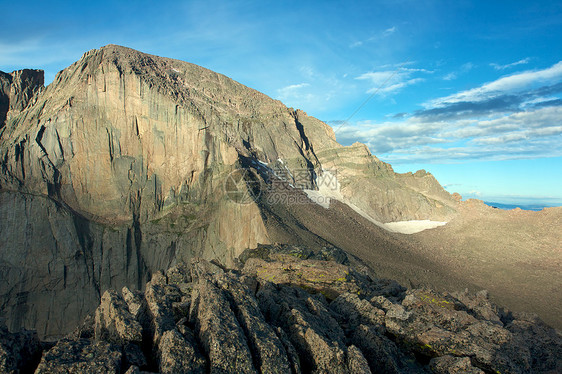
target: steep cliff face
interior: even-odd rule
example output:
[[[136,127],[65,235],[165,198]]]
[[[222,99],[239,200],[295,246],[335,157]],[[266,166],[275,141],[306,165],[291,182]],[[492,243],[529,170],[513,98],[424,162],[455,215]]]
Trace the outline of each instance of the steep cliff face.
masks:
[[[43,89],[44,79],[44,72],[40,70],[25,69],[12,72],[11,74],[0,72],[0,129],[4,126],[6,120],[18,114],[29,104],[32,99],[39,91]]]
[[[4,239],[0,246],[0,270],[6,280],[0,287],[2,309],[12,330],[24,326],[38,328],[43,337],[65,332],[96,306],[104,289],[126,285],[140,289],[152,272],[166,269],[175,262],[197,256],[229,263],[244,249],[272,241],[264,203],[251,199],[241,204],[230,197],[224,187],[232,172],[244,166],[258,175],[264,169],[293,186],[314,190],[324,169],[336,169],[343,186],[343,196],[380,221],[441,218],[451,213],[448,193],[426,194],[425,186],[439,190],[440,186],[431,176],[397,176],[389,166],[372,156],[364,146],[343,147],[336,142],[332,129],[327,125],[226,77],[189,63],[149,55],[123,47],[110,45],[87,53],[78,61],[58,74],[53,83],[43,89],[42,74],[28,70],[0,75],[0,113],[5,119],[0,135],[0,230]]]

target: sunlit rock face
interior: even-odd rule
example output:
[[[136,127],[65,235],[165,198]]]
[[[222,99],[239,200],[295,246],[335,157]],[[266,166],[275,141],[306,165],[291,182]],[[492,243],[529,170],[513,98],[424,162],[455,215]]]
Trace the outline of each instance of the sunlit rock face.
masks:
[[[230,264],[243,249],[271,242],[271,235],[264,220],[264,202],[247,201],[242,204],[228,196],[224,188],[228,176],[237,168],[261,165],[268,170],[280,168],[287,172],[278,177],[299,188],[317,189],[317,177],[329,168],[339,177],[343,197],[380,222],[415,219],[444,219],[454,214],[454,202],[431,175],[398,175],[361,145],[343,147],[337,143],[332,129],[324,123],[219,74],[189,63],[149,55],[123,47],[110,45],[87,53],[78,61],[58,74],[48,87],[43,87],[43,73],[28,69],[0,75],[0,235],[0,270],[4,281],[0,285],[2,309],[12,330],[23,326],[37,328],[40,336],[54,336],[68,331],[96,306],[105,289],[125,287],[142,288],[153,272],[166,269],[176,262],[197,256]],[[257,179],[264,176],[256,171]]]

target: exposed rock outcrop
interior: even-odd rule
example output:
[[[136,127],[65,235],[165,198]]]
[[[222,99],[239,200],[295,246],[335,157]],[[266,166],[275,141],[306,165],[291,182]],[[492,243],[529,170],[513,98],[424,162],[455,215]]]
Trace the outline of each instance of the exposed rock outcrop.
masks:
[[[36,373],[98,373],[138,373],[142,371],[166,373],[407,373],[553,373],[562,370],[562,335],[536,320],[521,316],[517,318],[486,301],[488,314],[475,310],[473,305],[484,303],[485,294],[463,293],[463,300],[429,289],[402,289],[388,293],[380,289],[381,280],[363,275],[357,293],[342,292],[334,299],[327,299],[323,294],[289,278],[282,284],[276,284],[254,275],[245,266],[237,269],[223,269],[203,260],[195,260],[189,265],[184,264],[154,276],[143,294],[122,290],[126,303],[116,291],[106,292],[96,312],[97,319],[84,322],[97,332],[101,320],[111,333],[99,333],[89,338],[74,336],[60,340],[54,346],[45,348]],[[282,270],[286,265],[286,256],[293,256],[295,262],[308,262],[297,257],[310,251],[295,247],[288,251],[280,245],[244,253],[247,260],[268,254],[268,263]],[[24,361],[34,350],[6,341],[28,342],[29,331],[13,335],[2,329],[0,341],[4,350],[19,352]],[[138,326],[142,326],[142,351],[138,355],[146,355],[146,360],[131,361],[130,346],[138,344]],[[353,266],[338,264],[345,267],[351,276],[344,283],[351,283],[359,270]],[[335,261],[315,260],[318,268],[338,265]],[[149,315],[135,313],[144,302],[148,305]],[[16,373],[19,364],[13,364]]]
[[[19,373],[32,372],[34,368],[38,363],[41,356],[41,345],[37,335],[34,331],[23,330],[17,333],[10,333],[4,324],[4,321],[0,320],[0,372],[5,373]]]
[[[37,93],[43,89],[44,81],[44,72],[41,70],[24,69],[15,71],[9,74],[0,71],[0,129],[5,126],[6,121],[15,116],[28,106]]]

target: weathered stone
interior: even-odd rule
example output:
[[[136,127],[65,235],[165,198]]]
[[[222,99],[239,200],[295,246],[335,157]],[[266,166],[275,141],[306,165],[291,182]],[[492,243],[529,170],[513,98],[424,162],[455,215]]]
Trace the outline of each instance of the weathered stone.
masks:
[[[282,343],[285,350],[287,352],[287,356],[291,366],[291,373],[296,374],[300,374],[301,370],[300,359],[298,353],[293,345],[290,341],[286,333],[279,326],[275,330],[277,335]]]
[[[398,301],[402,299],[406,290],[406,288],[402,286],[397,282],[393,280],[387,279],[373,279],[374,284],[372,285],[373,290],[373,294],[383,296],[387,298],[391,298],[394,300]]]
[[[225,296],[223,291],[201,276],[198,276],[199,280],[192,292],[192,297],[190,317],[209,360],[210,369],[211,373],[225,373],[229,372],[246,373],[257,373],[253,365],[252,358],[248,344],[243,332],[234,314],[230,308],[230,304]]]
[[[402,304],[408,311],[402,311],[398,306],[388,310],[386,314],[386,322],[387,330],[401,341],[410,345],[419,353],[431,357],[452,354],[456,356],[470,356],[472,364],[487,371],[512,372],[525,372],[531,369],[531,355],[528,347],[524,345],[522,340],[502,327],[497,323],[486,320],[479,320],[465,311],[455,309],[464,306],[456,305],[457,301],[449,296],[425,289],[407,291],[407,295]]]
[[[130,365],[141,367],[145,367],[149,364],[143,352],[141,347],[136,343],[127,343],[123,345],[122,350],[123,356],[123,360],[125,364]]]
[[[141,372],[138,366],[133,366],[135,365],[129,367],[129,369],[124,373],[127,374],[141,374]]]
[[[430,363],[429,365],[433,373],[440,374],[483,374],[485,373],[481,370],[472,366],[471,361],[469,357],[456,357],[448,355],[431,359]]]
[[[282,343],[272,328],[265,320],[254,297],[250,292],[237,278],[230,274],[222,274],[214,277],[215,282],[223,289],[230,302],[231,308],[234,312],[240,325],[244,331],[246,337],[256,363],[256,368],[262,373],[286,373],[290,372],[291,364]]]
[[[340,321],[340,325],[347,325],[346,331],[354,331],[360,324],[373,325],[383,334],[385,330],[384,324],[385,322],[385,315],[384,311],[375,307],[368,301],[364,299],[360,299],[358,295],[347,293],[341,295],[330,304],[330,309],[335,312],[334,317]]]
[[[376,373],[402,373],[403,365],[401,365],[401,356],[399,350],[394,343],[384,336],[379,333],[376,327],[364,325],[359,325],[355,331],[351,340],[363,353],[369,364],[372,371]]]
[[[187,263],[182,263],[169,269],[166,273],[167,283],[170,284],[180,285],[185,283],[189,283],[193,280],[191,278],[190,267]]]
[[[145,328],[149,327],[148,305],[143,293],[142,291],[131,290],[127,287],[123,287],[122,292],[123,298],[128,305],[128,309],[132,316]]]
[[[36,333],[32,331],[23,330],[17,333],[10,333],[7,328],[3,325],[3,321],[0,321],[0,372],[5,373],[22,373],[31,372],[34,367],[38,363],[41,356],[41,346]]]
[[[171,301],[166,296],[166,290],[165,285],[151,282],[147,283],[145,294],[145,298],[147,303],[151,324],[150,329],[154,345],[158,346],[163,334],[167,331],[175,328],[175,324]]]
[[[356,346],[352,345],[347,348],[347,365],[350,373],[355,373],[359,374],[361,373],[368,374],[372,373],[371,372],[367,361],[360,350]]]
[[[274,261],[270,262],[255,258],[248,258],[242,271],[246,274],[254,276],[261,280],[272,282],[278,284],[288,284],[295,285],[307,290],[318,292],[331,299],[335,299],[340,294],[346,292],[357,293],[361,290],[351,273],[349,267],[331,261],[311,260],[300,260],[292,256],[287,256],[281,261]],[[281,259],[278,254],[277,259]]]
[[[62,339],[55,346],[44,353],[35,374],[48,374],[58,373],[73,374],[91,374],[112,373],[119,374],[121,371],[121,363],[122,355],[119,348],[103,341],[93,342],[84,339],[76,340],[72,340]]]
[[[345,373],[347,369],[345,361],[346,353],[346,348],[344,343],[345,337],[341,328],[331,316],[325,305],[318,299],[301,290],[281,285],[277,286],[267,283],[260,288],[257,294],[260,305],[267,318],[283,328],[287,333],[291,342],[299,353],[301,366],[303,371],[315,370],[328,373]]]
[[[165,331],[158,347],[159,363],[159,369],[161,374],[201,373],[205,373],[206,364],[205,360],[194,346],[176,329]]]
[[[95,328],[96,324],[95,319],[95,311],[92,313],[87,315],[84,319],[69,336],[76,340],[81,339],[95,339]]]
[[[472,305],[468,306],[450,295],[427,289],[408,290],[400,304],[401,297],[393,297],[394,302],[381,295],[364,299],[356,294],[344,293],[330,303],[322,294],[311,294],[300,287],[288,284],[282,285],[261,281],[257,286],[255,277],[209,265],[202,260],[194,261],[196,281],[187,296],[178,285],[166,283],[167,278],[160,274],[147,284],[145,293],[123,289],[123,298],[111,289],[104,294],[95,318],[96,336],[119,344],[93,339],[91,319],[75,332],[72,340],[64,339],[52,345],[43,344],[44,353],[37,373],[84,373],[119,372],[142,373],[146,370],[164,373],[200,372],[225,373],[230,372],[253,373],[423,373],[429,370],[438,373],[495,373],[555,373],[562,369],[562,335],[531,315],[514,313],[505,327],[496,321],[490,321]],[[12,333],[0,328],[0,364],[5,372],[31,372],[39,360],[33,360],[33,353],[42,350],[36,337],[30,332]],[[148,324],[139,342],[138,323],[129,308],[139,317],[142,313]],[[127,332],[133,326],[137,326],[136,333]],[[363,287],[367,277],[356,284]],[[470,305],[473,296],[464,296]]]
[[[528,318],[518,315],[518,318],[507,325],[506,329],[519,338],[519,341],[521,345],[520,350],[525,351],[527,347],[530,352],[532,372],[542,372],[549,373],[562,372],[562,333],[548,326],[544,322],[532,318]]]
[[[112,290],[107,290],[102,296],[100,305],[96,311],[95,316],[95,338],[98,340],[105,340],[119,345],[123,345],[127,343],[133,343],[142,344],[142,327],[140,324],[129,311],[127,304],[121,296],[116,292]]]
[[[480,291],[473,295],[467,289],[463,292],[452,293],[453,298],[454,297],[464,304],[470,312],[474,314],[478,318],[502,324],[499,314],[500,314],[498,307],[491,302],[488,297],[488,292],[485,290]]]
[[[315,257],[322,260],[327,261],[332,261],[344,265],[350,265],[350,263],[347,255],[344,251],[339,248],[331,246],[323,247]]]
[[[192,260],[190,269],[191,271],[191,278],[194,280],[198,280],[202,278],[205,278],[214,274],[221,274],[225,271],[220,267],[208,261],[198,258]]]

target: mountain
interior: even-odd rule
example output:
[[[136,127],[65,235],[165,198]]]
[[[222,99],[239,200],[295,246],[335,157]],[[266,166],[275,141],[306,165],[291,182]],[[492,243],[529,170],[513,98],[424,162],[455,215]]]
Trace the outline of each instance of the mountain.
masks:
[[[346,147],[337,143],[332,129],[324,123],[215,72],[185,62],[149,55],[124,47],[110,45],[90,52],[59,73],[51,84],[44,88],[42,71],[26,70],[0,74],[0,269],[0,313],[10,331],[36,328],[39,338],[53,341],[67,335],[97,308],[106,290],[127,288],[142,291],[154,275],[196,258],[213,261],[225,268],[235,268],[244,250],[272,244],[299,246],[319,254],[327,248],[338,248],[374,270],[376,278],[392,278],[415,290],[428,285],[433,291],[490,289],[490,299],[514,310],[534,312],[554,327],[562,327],[559,311],[561,209],[549,209],[539,212],[500,211],[446,192],[429,172],[399,174],[372,154],[360,142]]]
[[[374,242],[386,248],[402,248],[383,226],[385,222],[419,219],[443,220],[456,214],[456,202],[429,173],[395,174],[391,167],[370,154],[365,145],[340,146],[328,125],[219,74],[186,62],[153,56],[123,47],[111,45],[89,52],[55,77],[54,82],[44,88],[41,71],[25,70],[1,75],[3,120],[0,132],[0,232],[4,240],[0,243],[1,307],[11,329],[36,328],[41,336],[57,336],[68,332],[96,307],[105,289],[126,286],[141,289],[153,273],[196,256],[229,264],[246,248],[255,248],[258,243],[303,243],[317,248],[333,244],[348,249],[360,238],[354,232],[370,238],[355,249],[372,250]],[[248,170],[258,184],[259,196],[246,202],[236,201],[225,187],[238,170]],[[320,192],[326,201],[331,194],[333,210],[313,203],[308,197]],[[327,177],[335,178],[335,188],[325,188]],[[291,199],[303,200],[306,205],[289,203]],[[424,265],[413,257],[412,266]],[[327,211],[332,218],[323,226]],[[336,223],[348,232],[337,232]]]

